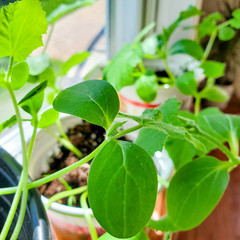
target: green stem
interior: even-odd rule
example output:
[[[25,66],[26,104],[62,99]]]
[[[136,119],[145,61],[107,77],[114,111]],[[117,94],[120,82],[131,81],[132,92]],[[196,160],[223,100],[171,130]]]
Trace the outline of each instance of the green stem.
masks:
[[[73,189],[71,190],[64,191],[56,194],[50,198],[49,197],[48,203],[45,204],[45,208],[46,210],[50,208],[51,204],[61,199],[75,195],[80,194],[85,191],[87,190],[87,186],[81,186],[83,187]]]
[[[28,147],[28,160],[32,159],[31,158],[33,148],[36,137],[38,125],[38,123],[37,121],[34,125],[33,133]]]
[[[169,77],[173,82],[174,84],[176,80],[175,81],[175,77],[172,72],[168,64],[167,58],[163,58],[164,63],[165,65],[165,69]]]
[[[55,24],[53,23],[50,28],[50,32],[49,33],[45,44],[43,49],[42,53],[43,55],[46,51],[51,38],[54,28]]]
[[[86,190],[81,196],[80,198],[81,206],[84,210],[84,215],[88,225],[90,231],[91,239],[94,240],[98,239],[98,236],[92,220],[92,218],[90,214],[89,215],[88,211],[87,196],[88,194]]]
[[[71,142],[64,130],[60,119],[58,118],[56,122],[56,124],[60,133],[63,138],[70,142]]]
[[[203,57],[201,61],[201,63],[202,63],[206,61],[211,51],[215,40],[217,36],[218,31],[216,28],[212,33],[209,40],[206,48],[204,52]]]
[[[141,72],[144,74],[146,73],[146,70],[142,61],[140,61],[138,65]]]
[[[195,98],[195,104],[194,115],[197,117],[200,111],[201,102],[201,98],[198,94]]]
[[[168,232],[164,233],[164,240],[170,240],[172,233],[171,232]]]
[[[127,134],[135,131],[143,127],[142,124],[139,124],[133,127],[122,131],[117,134],[112,138],[115,139],[116,139],[121,137]]]
[[[55,132],[49,129],[44,129],[45,133],[46,132],[52,136],[65,147],[70,151],[74,153],[78,158],[82,158],[83,155],[81,151],[75,146],[69,141],[71,140],[66,140],[66,139],[59,136],[55,134]]]

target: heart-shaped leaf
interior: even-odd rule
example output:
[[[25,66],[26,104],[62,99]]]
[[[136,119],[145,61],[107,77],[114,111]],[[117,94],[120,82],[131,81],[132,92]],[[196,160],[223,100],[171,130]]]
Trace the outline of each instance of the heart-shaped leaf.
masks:
[[[115,90],[108,82],[101,80],[92,80],[83,82],[63,90],[63,91],[58,94],[53,103],[53,106],[55,110],[73,115],[81,118],[85,120],[94,124],[99,125],[103,127],[107,130],[111,125],[119,110],[119,101],[118,96]]]
[[[157,190],[157,175],[155,166],[150,156],[140,147],[130,142],[116,141],[109,141],[100,151],[94,159],[91,166],[88,178],[88,192],[90,205],[97,220],[106,231],[115,237],[120,238],[129,238],[135,235],[142,230],[149,220],[152,214],[156,200]]]

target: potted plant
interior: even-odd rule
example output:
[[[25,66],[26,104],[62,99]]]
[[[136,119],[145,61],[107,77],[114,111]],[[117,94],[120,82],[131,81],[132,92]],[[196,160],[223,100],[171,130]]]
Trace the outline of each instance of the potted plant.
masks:
[[[24,85],[28,77],[28,65],[24,61],[32,50],[41,44],[41,34],[46,31],[46,22],[42,8],[38,0],[22,0],[1,10],[1,20],[5,34],[1,35],[2,40],[0,57],[10,56],[9,68],[7,72],[1,71],[1,86],[6,87],[10,94],[16,111],[16,116],[21,138],[23,158],[23,169],[18,186],[0,188],[0,195],[15,193],[15,198],[8,216],[13,217],[21,195],[20,213],[12,237],[17,239],[25,214],[28,190],[39,186],[61,176],[93,159],[89,172],[87,192],[82,195],[85,200],[87,195],[94,215],[102,227],[108,232],[101,237],[109,239],[121,238],[146,239],[147,237],[143,230],[145,226],[166,232],[165,239],[169,239],[172,233],[181,230],[188,230],[200,224],[212,211],[225,191],[229,178],[229,172],[240,164],[238,156],[239,126],[240,117],[232,115],[226,115],[215,109],[208,109],[200,112],[199,102],[213,86],[209,84],[206,89],[199,92],[196,88],[196,81],[192,75],[184,75],[184,81],[179,80],[179,85],[183,92],[187,89],[187,94],[192,94],[196,99],[195,115],[188,112],[179,112],[180,104],[176,99],[170,99],[156,109],[148,109],[140,116],[136,116],[119,113],[119,100],[116,90],[108,82],[100,80],[92,80],[77,84],[60,92],[53,102],[53,108],[57,111],[73,115],[104,128],[106,132],[105,140],[91,153],[77,162],[54,173],[32,182],[28,182],[28,164],[30,159],[38,125],[42,118],[39,118],[39,111],[42,104],[44,90],[47,85],[46,81],[41,83],[27,94],[20,102],[16,101],[14,90]],[[156,202],[158,179],[163,180],[158,175],[153,161],[151,157],[153,152],[166,145],[171,156],[175,154],[174,163],[177,171],[167,186],[167,215],[158,221],[150,220]],[[30,114],[30,118],[34,131],[27,150],[19,107]],[[223,162],[206,155],[212,148],[218,148],[228,157],[229,161]],[[134,143],[123,141],[118,139],[126,134],[141,129],[139,139]],[[117,116],[134,120],[137,124],[122,131],[121,127],[127,121],[113,122]],[[24,18],[30,25],[13,28],[15,31],[9,32],[9,28],[22,21]],[[91,235],[94,240],[98,237],[91,223],[91,218],[87,217],[91,228]],[[218,74],[219,69],[210,69],[209,79]],[[181,152],[185,148],[188,158],[176,154],[177,150]],[[64,197],[73,195],[73,189],[64,193]],[[12,123],[11,119],[1,126],[5,127]],[[226,140],[230,144],[230,150],[223,144]],[[240,17],[234,17],[235,24],[240,22]],[[8,217],[4,225],[12,225]],[[149,135],[156,141],[149,142]],[[39,23],[38,28],[31,23]],[[1,237],[5,239],[6,230]],[[26,15],[26,11],[32,14]],[[31,21],[26,20],[31,17]]]

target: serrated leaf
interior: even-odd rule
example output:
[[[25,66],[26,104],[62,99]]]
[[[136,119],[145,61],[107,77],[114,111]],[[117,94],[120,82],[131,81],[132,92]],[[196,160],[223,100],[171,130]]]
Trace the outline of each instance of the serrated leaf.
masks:
[[[103,79],[106,80],[114,86],[117,91],[118,91],[123,87],[128,85],[132,85],[134,82],[132,74],[134,69],[137,65],[142,59],[143,55],[143,51],[140,45],[135,45],[127,44],[121,49],[111,61],[109,65],[104,69],[104,75]]]
[[[46,1],[42,1],[42,4],[44,9],[47,13],[47,19],[49,23],[54,23],[59,19],[64,16],[82,7],[91,5],[96,1],[94,0],[50,0],[44,0]]]
[[[235,35],[235,31],[231,28],[229,27],[225,27],[220,29],[218,34],[218,38],[223,41],[228,41],[232,39]]]
[[[0,50],[0,57],[11,56],[18,62],[24,61],[31,52],[35,49],[43,45],[42,42],[42,34],[46,33],[47,29],[47,22],[45,17],[45,13],[42,9],[40,2],[37,0],[21,0],[0,9],[0,43],[1,41]]]
[[[204,71],[204,73],[206,77],[211,78],[218,78],[224,75],[224,71],[226,64],[224,63],[222,63],[214,61],[206,61],[200,66]]]
[[[50,63],[50,58],[48,54],[40,54],[42,55],[37,55],[29,56],[26,61],[27,62],[29,67],[29,71],[30,75],[31,75],[35,76],[40,74],[46,70],[49,67]]]
[[[41,83],[30,91],[30,92],[26,94],[24,98],[22,98],[18,104],[23,110],[30,114],[33,118],[37,118],[37,114],[39,111],[43,103],[44,93],[44,91],[47,86],[47,81],[46,81],[42,83]]]
[[[138,95],[144,102],[149,103],[153,101],[157,96],[157,91],[159,87],[158,82],[157,84],[157,79],[156,75],[142,75],[135,83],[136,91]]]
[[[41,114],[40,120],[38,122],[38,127],[41,128],[45,128],[50,126],[56,122],[59,116],[59,112],[56,111],[52,108],[45,111],[45,112]]]
[[[231,165],[229,162],[222,162],[212,157],[201,157],[189,163],[177,171],[171,180],[168,188],[166,197],[167,205],[167,212],[170,220],[177,229],[178,230],[189,230],[199,225],[211,212],[215,207],[221,198],[227,186],[229,180],[228,169]]]
[[[90,55],[90,53],[88,52],[84,52],[80,53],[76,53],[71,56],[67,61],[62,64],[61,72],[61,76],[62,76],[66,75],[69,70],[74,66],[79,64],[85,61]]]
[[[149,220],[152,214],[156,200],[157,190],[157,175],[155,166],[150,156],[141,148],[133,143],[120,141],[109,141],[100,151],[94,159],[91,166],[88,178],[88,192],[90,205],[97,220],[106,231],[113,236],[119,238],[129,238],[135,235],[142,230]]]
[[[17,90],[24,86],[28,79],[29,75],[29,71],[28,64],[26,62],[22,62],[13,66],[11,74],[11,83],[13,90]]]
[[[17,121],[16,115],[13,115],[11,118],[5,121],[1,124],[0,125],[0,133],[6,128],[11,128],[15,123],[16,125]]]
[[[174,232],[176,231],[176,227],[174,226],[173,225],[170,220],[168,216],[167,215],[163,217],[157,221],[151,220],[150,221],[149,220],[148,227],[156,230],[159,231],[159,230],[163,232]]]
[[[100,240],[149,240],[149,239],[146,233],[144,232],[146,231],[142,231],[140,232],[136,235],[130,238],[116,238],[112,236],[108,233],[103,234],[99,239]]]
[[[191,72],[186,72],[182,75],[176,79],[176,85],[181,92],[186,95],[190,95],[195,96],[197,92],[197,82],[195,78],[194,72],[190,71]]]
[[[170,51],[170,55],[181,54],[187,54],[199,60],[201,60],[203,56],[203,48],[196,42],[192,40],[188,39],[182,39],[180,40],[171,46]]]
[[[203,93],[202,95],[201,93],[201,97],[214,102],[224,102],[228,100],[229,100],[229,96],[227,92],[222,88],[217,86],[212,86],[214,87],[211,87],[207,89]]]
[[[53,106],[55,110],[73,115],[81,118],[91,123],[102,126],[107,130],[109,128],[117,114],[119,109],[119,101],[118,96],[115,90],[108,82],[101,80],[91,80],[84,82],[80,83],[66,89],[60,92],[53,102]]]

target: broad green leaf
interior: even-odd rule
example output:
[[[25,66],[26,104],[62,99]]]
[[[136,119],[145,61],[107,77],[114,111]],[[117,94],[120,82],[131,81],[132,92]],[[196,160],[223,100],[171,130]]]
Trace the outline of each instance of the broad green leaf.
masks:
[[[48,54],[40,54],[42,55],[37,55],[29,56],[26,61],[27,62],[29,67],[29,71],[30,75],[31,75],[35,76],[40,74],[46,70],[49,67],[50,63],[50,59]]]
[[[221,29],[220,29],[218,34],[218,38],[223,41],[228,41],[232,39],[235,35],[235,31],[231,28],[229,27],[225,27]]]
[[[112,236],[108,233],[103,234],[99,239],[100,240],[149,240],[149,239],[146,233],[144,232],[146,231],[142,231],[140,232],[136,235],[130,238],[117,238]]]
[[[205,76],[209,78],[218,78],[224,75],[225,63],[222,63],[214,61],[207,61],[205,62],[200,66],[204,71]]]
[[[172,55],[179,54],[187,54],[199,60],[201,60],[203,56],[203,48],[196,42],[192,40],[188,39],[183,39],[181,40],[180,40],[171,46],[170,50],[170,54]]]
[[[43,8],[47,13],[47,19],[49,23],[54,23],[59,19],[64,16],[82,7],[91,5],[96,1],[94,0],[44,0],[46,1],[42,1]]]
[[[203,93],[202,95],[201,93],[201,97],[209,100],[215,102],[224,102],[228,100],[229,100],[229,96],[227,92],[222,88],[217,86],[212,86],[214,87],[211,87],[207,89]]]
[[[97,220],[106,231],[113,236],[119,238],[130,238],[140,232],[149,220],[152,214],[155,204],[157,192],[157,175],[155,166],[150,156],[140,147],[130,142],[116,141],[109,141],[99,152],[92,162],[88,178],[88,193],[90,205]]]
[[[6,80],[5,77],[6,77],[5,73],[3,69],[1,69],[0,74],[0,87],[7,88],[6,84]]]
[[[0,57],[11,56],[18,62],[24,61],[31,52],[35,49],[43,45],[42,42],[42,34],[46,33],[47,29],[47,22],[45,17],[45,13],[42,9],[40,2],[37,0],[21,0],[23,1],[18,1],[5,7],[1,8],[0,13]]]
[[[71,56],[65,63],[63,63],[61,71],[61,75],[63,76],[67,74],[67,73],[72,67],[81,63],[87,59],[90,55],[90,53],[88,52],[84,52],[80,53],[76,53]]]
[[[135,83],[136,91],[138,95],[144,102],[149,103],[153,101],[157,96],[157,91],[159,87],[158,82],[157,84],[157,79],[156,75],[152,74],[154,75],[142,75]]]
[[[59,114],[60,113],[56,111],[52,108],[45,111],[45,112],[41,114],[40,120],[38,122],[38,127],[41,128],[45,128],[50,126],[56,122],[58,118]]]
[[[132,74],[134,69],[137,65],[142,59],[143,55],[143,51],[140,45],[135,45],[127,44],[121,49],[111,61],[109,65],[104,69],[104,78],[102,79],[106,80],[114,86],[117,91],[118,91],[123,87],[129,85],[133,85],[134,81]]]
[[[148,227],[156,230],[159,231],[159,230],[163,232],[175,232],[177,230],[176,227],[174,227],[170,220],[168,216],[167,215],[163,217],[157,221],[151,220],[150,221],[149,220]]]
[[[228,20],[230,21],[230,25],[231,27],[236,29],[240,29],[240,19],[233,18],[233,19]]]
[[[17,64],[12,68],[11,77],[11,83],[13,90],[17,90],[24,86],[28,79],[29,75],[29,71],[28,64],[26,62],[22,62]]]
[[[187,163],[193,160],[193,158],[197,153],[197,151],[195,147],[190,143],[185,140],[180,139],[176,139],[168,138],[164,146],[168,153],[174,164],[175,169],[177,170]]]
[[[201,157],[189,163],[177,171],[170,182],[167,192],[166,198],[168,215],[171,222],[178,230],[189,230],[199,225],[211,212],[215,207],[221,198],[227,186],[229,180],[228,169],[231,165],[229,162],[222,162],[212,157]]]
[[[233,17],[237,19],[240,19],[240,9],[239,8],[235,10],[234,10],[232,14]]]
[[[184,74],[177,78],[176,83],[176,85],[181,92],[186,95],[191,95],[195,96],[197,92],[197,83],[195,77],[194,72],[190,71],[191,72],[185,72]]]
[[[87,121],[94,124],[99,125],[103,127],[107,130],[109,128],[117,114],[119,109],[119,101],[118,96],[115,90],[108,82],[101,80],[91,80],[89,81],[83,82],[63,90],[55,99],[53,105],[55,110],[73,115],[82,118]]]
[[[18,104],[22,109],[31,115],[32,115],[33,118],[37,118],[37,114],[39,111],[43,103],[44,93],[44,91],[47,86],[47,81],[41,83],[30,91],[24,98],[22,98]]]
[[[11,118],[5,121],[1,124],[0,125],[0,133],[6,128],[11,128],[15,123],[16,125],[17,121],[16,115],[13,115]]]

